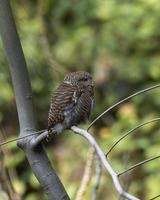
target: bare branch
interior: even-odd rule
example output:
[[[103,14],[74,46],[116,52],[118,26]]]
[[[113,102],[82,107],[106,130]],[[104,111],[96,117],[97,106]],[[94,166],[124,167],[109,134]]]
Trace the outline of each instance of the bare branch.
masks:
[[[109,173],[113,181],[115,188],[119,194],[123,197],[127,198],[129,200],[138,200],[140,199],[124,191],[121,185],[119,180],[118,175],[113,169],[106,157],[105,155],[95,140],[93,136],[89,134],[86,130],[81,129],[75,126],[73,126],[72,125],[71,130],[74,132],[82,136],[86,139],[87,139],[90,144],[94,147],[99,158],[105,168]]]
[[[96,118],[96,119],[92,121],[88,127],[87,131],[92,127],[95,122],[99,120],[102,116],[117,106],[130,99],[136,96],[138,96],[138,95],[146,92],[157,88],[160,87],[160,84],[156,84],[158,85],[152,86],[137,92],[127,97],[116,103],[107,109]]]
[[[82,200],[84,199],[84,195],[86,191],[88,184],[91,178],[92,172],[92,167],[94,159],[94,155],[95,151],[94,147],[91,147],[89,150],[87,157],[87,161],[86,163],[84,172],[83,177],[81,181],[81,183],[76,196],[75,200]]]
[[[37,131],[33,133],[20,137],[11,139],[12,140],[3,141],[5,142],[0,142],[0,146],[2,146],[8,144],[12,142],[18,141],[22,139],[24,139],[37,134],[44,132],[46,130],[40,130],[42,131]]]
[[[28,73],[24,56],[20,42],[12,12],[10,5],[9,0],[0,0],[0,26],[1,36],[6,53],[9,64],[15,94],[20,128],[20,136],[25,136],[29,134],[35,133],[37,129],[37,122],[34,109],[32,93],[31,86]],[[43,145],[39,145],[37,149],[32,149],[30,142],[32,138],[31,137],[27,139],[22,139],[18,142],[19,146],[24,150],[32,170],[39,181],[44,190],[47,194],[50,200],[64,200],[68,200],[69,198],[62,184],[55,171],[52,167],[44,150],[42,146]]]
[[[148,200],[153,200],[158,198],[159,196],[160,198],[160,195],[158,195]]]
[[[159,158],[160,158],[160,155],[153,157],[149,159],[147,159],[138,163],[134,165],[122,172],[118,173],[118,176],[120,176],[138,167],[146,163],[150,162]]]
[[[160,119],[160,118],[157,118],[150,120],[142,123],[142,124],[137,125],[137,126],[130,130],[119,138],[111,147],[106,154],[106,156],[108,156],[110,152],[111,152],[116,145],[126,137],[132,133],[139,128],[153,122],[159,121]]]
[[[98,156],[96,155],[98,154],[95,154],[96,158],[96,164],[95,162],[96,168],[96,181],[93,189],[92,196],[92,200],[96,200],[97,198],[97,191],[99,187],[101,175],[102,175],[102,168],[101,163]]]
[[[121,181],[121,183],[125,191],[128,192],[129,187],[131,183],[130,181],[130,177],[128,176],[131,174],[125,174],[125,176],[124,176],[120,179]],[[126,170],[128,166],[129,156],[130,158],[129,152],[125,153],[124,153],[122,157],[122,161],[124,165],[124,166]],[[123,200],[123,199],[120,195],[117,200]]]

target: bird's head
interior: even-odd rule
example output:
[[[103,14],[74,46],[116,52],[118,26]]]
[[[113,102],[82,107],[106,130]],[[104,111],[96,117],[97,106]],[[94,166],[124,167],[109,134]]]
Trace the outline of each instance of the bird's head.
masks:
[[[77,72],[72,72],[66,75],[64,79],[64,82],[71,85],[76,86],[88,87],[92,87],[93,89],[94,84],[92,78],[92,77],[88,72],[84,71],[75,71]]]

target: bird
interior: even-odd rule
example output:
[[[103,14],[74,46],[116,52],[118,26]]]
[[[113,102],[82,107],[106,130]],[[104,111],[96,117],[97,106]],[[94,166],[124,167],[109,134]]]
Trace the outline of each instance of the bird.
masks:
[[[48,116],[48,132],[50,136],[54,133],[60,134],[63,130],[68,129],[73,126],[76,126],[85,121],[90,118],[89,117],[93,108],[94,104],[94,83],[91,74],[85,71],[74,71],[76,72],[71,72],[69,73],[65,76],[63,81],[53,93],[51,98],[51,102],[49,111]]]

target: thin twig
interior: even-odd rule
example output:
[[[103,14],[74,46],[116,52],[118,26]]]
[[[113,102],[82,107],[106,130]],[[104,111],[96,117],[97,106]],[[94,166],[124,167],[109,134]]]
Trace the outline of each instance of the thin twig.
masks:
[[[125,177],[124,175],[122,180],[121,178],[122,185],[126,192],[128,192],[129,187],[130,183],[129,178],[129,174],[125,174]],[[130,156],[129,152],[125,153],[124,152],[123,158],[122,156],[124,167],[125,165],[125,169],[127,169],[128,165],[129,158]],[[120,196],[119,195],[118,200],[122,200],[124,199]]]
[[[97,198],[97,191],[99,187],[101,175],[102,173],[102,168],[101,163],[98,156],[96,155],[98,154],[95,154],[96,160],[96,164],[95,162],[96,168],[96,179],[92,194],[92,200],[96,200]]]
[[[160,195],[158,195],[148,200],[153,200],[158,198],[159,196],[160,198]]]
[[[142,93],[145,93],[146,92],[157,88],[160,87],[160,84],[157,84],[157,85],[149,87],[145,89],[139,91],[127,97],[116,103],[107,109],[102,113],[94,120],[92,121],[88,127],[87,131],[92,127],[94,123],[98,120],[105,114],[117,106],[126,101]]]
[[[122,172],[118,173],[118,176],[120,176],[126,173],[131,170],[135,169],[135,168],[140,166],[146,163],[154,160],[160,158],[160,155],[153,157],[149,159],[147,159],[138,163],[134,165]]]
[[[84,195],[86,191],[88,185],[91,178],[92,172],[92,167],[94,159],[94,155],[95,151],[94,147],[91,147],[88,152],[86,165],[85,166],[84,174],[83,175],[80,186],[76,195],[76,196],[75,200],[82,200],[84,199]]]
[[[108,156],[110,152],[111,152],[116,145],[126,137],[139,128],[150,123],[155,122],[160,120],[160,118],[154,118],[154,119],[144,122],[138,125],[132,129],[130,130],[119,138],[111,147],[106,154],[106,156]]]
[[[31,134],[26,135],[18,138],[14,138],[10,140],[2,142],[0,142],[0,146],[2,146],[12,142],[18,141],[22,139],[27,138],[31,136],[36,135],[36,134],[44,132],[46,130],[40,130],[42,131],[37,131]]]
[[[140,199],[124,191],[121,185],[119,180],[118,175],[113,169],[105,155],[95,140],[93,136],[89,134],[86,130],[81,129],[75,126],[73,126],[72,125],[71,130],[74,132],[82,136],[89,141],[89,142],[93,147],[94,145],[94,147],[99,158],[105,168],[109,173],[113,181],[115,188],[119,194],[123,197],[127,198],[129,200],[138,200]]]

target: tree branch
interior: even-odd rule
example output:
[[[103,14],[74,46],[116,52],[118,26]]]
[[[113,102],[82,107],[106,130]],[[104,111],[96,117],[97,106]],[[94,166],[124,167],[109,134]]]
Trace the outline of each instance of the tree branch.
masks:
[[[148,200],[154,200],[158,198],[159,196],[160,198],[160,195],[158,195]]]
[[[87,131],[92,127],[94,123],[100,119],[103,115],[107,113],[111,110],[117,106],[130,99],[134,97],[139,95],[140,94],[145,93],[149,91],[160,87],[160,84],[158,84],[153,86],[152,86],[144,89],[132,94],[132,95],[129,96],[119,101],[111,106],[103,112],[90,123],[88,127]]]
[[[86,130],[81,129],[75,126],[73,126],[72,125],[71,130],[77,134],[81,135],[82,136],[86,139],[87,139],[90,144],[95,148],[97,155],[105,168],[109,173],[113,181],[115,188],[119,194],[123,197],[127,198],[129,200],[139,200],[138,198],[124,191],[121,185],[119,180],[118,175],[113,169],[106,157],[105,155],[95,140],[93,136],[89,134]]]
[[[160,118],[155,118],[153,119],[152,119],[148,121],[146,121],[136,126],[130,130],[126,133],[121,136],[110,148],[106,154],[106,158],[108,156],[115,147],[116,146],[117,146],[119,142],[120,142],[129,135],[138,129],[144,126],[149,124],[160,120]]]
[[[4,46],[8,60],[15,94],[18,113],[20,128],[20,135],[22,137],[35,132],[37,128],[35,114],[32,99],[32,93],[28,73],[24,56],[20,42],[17,32],[10,5],[8,0],[0,0],[0,27],[1,35]],[[32,145],[30,145],[30,142],[35,136],[23,139],[18,142],[18,144],[25,152],[30,165],[35,175],[39,181],[43,188],[47,194],[50,200],[68,200],[69,198],[64,188],[55,172],[52,168],[45,152],[43,149],[42,145],[40,145],[35,149],[32,148]]]
[[[92,168],[94,160],[95,151],[94,147],[91,147],[88,152],[87,159],[87,160],[84,171],[83,176],[81,181],[80,186],[77,192],[75,200],[83,200],[84,198],[85,193],[89,184],[92,174]]]
[[[95,155],[96,159],[95,164],[95,173],[96,171],[95,178],[95,184],[93,188],[92,195],[92,200],[96,200],[97,198],[97,191],[99,187],[101,177],[102,173],[102,168],[101,163],[98,156],[97,155],[96,153]]]
[[[134,165],[123,171],[119,173],[118,172],[118,176],[120,176],[138,167],[152,161],[157,159],[160,158],[160,155],[153,157],[140,162]]]
[[[2,146],[10,143],[13,142],[21,140],[34,135],[40,134],[40,135],[36,136],[39,137],[41,135],[40,133],[47,131],[45,130],[40,130],[42,131],[37,131],[33,133],[25,135],[21,137],[11,139],[6,141],[7,140],[2,141],[4,140],[0,141],[0,146]]]

